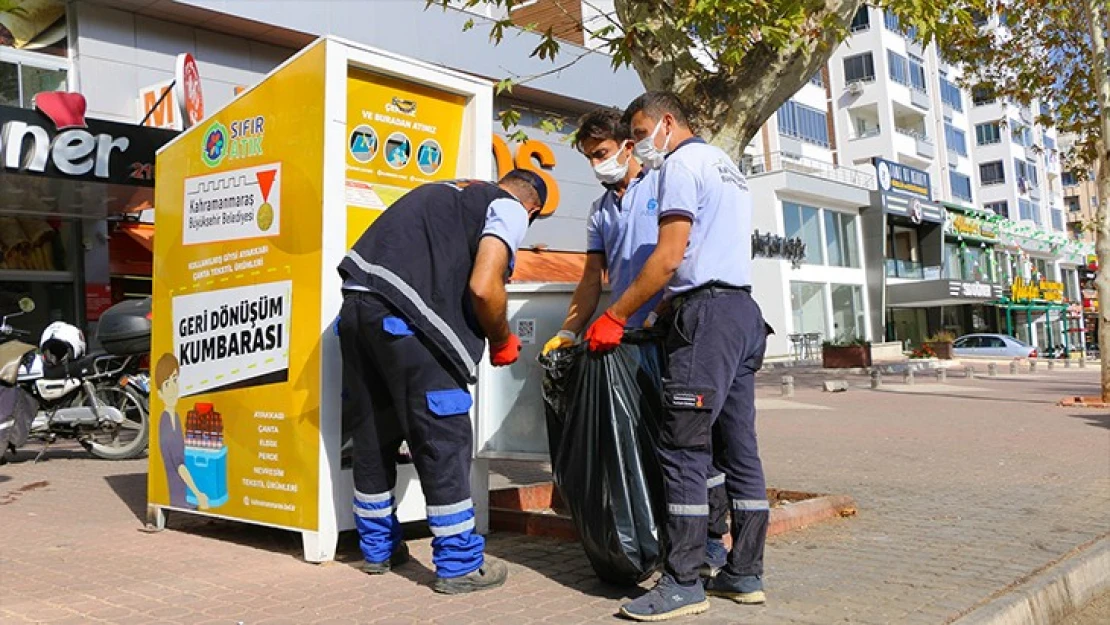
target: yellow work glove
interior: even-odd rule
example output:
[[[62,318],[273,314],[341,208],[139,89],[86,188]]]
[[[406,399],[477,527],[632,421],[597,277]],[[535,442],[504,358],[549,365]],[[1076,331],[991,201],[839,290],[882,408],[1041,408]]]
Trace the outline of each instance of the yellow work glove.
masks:
[[[572,346],[576,343],[576,335],[572,332],[565,330],[560,330],[557,335],[544,344],[542,351],[543,356],[548,355],[553,350],[566,348]]]

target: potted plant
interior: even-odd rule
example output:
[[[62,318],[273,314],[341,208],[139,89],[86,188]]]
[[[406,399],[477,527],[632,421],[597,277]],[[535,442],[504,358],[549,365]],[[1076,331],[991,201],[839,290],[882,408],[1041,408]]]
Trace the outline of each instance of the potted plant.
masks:
[[[843,338],[833,341],[827,341],[823,343],[822,358],[824,368],[854,368],[871,366],[871,346],[869,342],[861,338]]]
[[[956,337],[954,333],[946,330],[942,330],[935,333],[925,340],[924,346],[930,348],[936,355],[939,359],[949,360],[953,358],[953,343]]]
[[[938,356],[937,352],[932,348],[930,343],[926,342],[920,347],[912,351],[910,358],[913,359],[926,359],[937,358]]]

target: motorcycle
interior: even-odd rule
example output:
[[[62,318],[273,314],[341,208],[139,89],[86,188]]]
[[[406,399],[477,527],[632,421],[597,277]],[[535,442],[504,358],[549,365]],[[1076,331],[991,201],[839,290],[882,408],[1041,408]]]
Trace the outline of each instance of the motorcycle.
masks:
[[[31,439],[45,443],[35,458],[36,463],[58,438],[76,440],[95,457],[111,460],[121,460],[139,457],[145,452],[149,436],[149,375],[139,354],[119,355],[101,352],[84,355],[84,337],[74,328],[80,336],[80,349],[69,357],[55,357],[52,350],[41,349],[22,341],[30,333],[10,326],[9,319],[34,311],[34,302],[27,297],[19,302],[20,312],[7,315],[0,322],[0,359],[0,463],[8,450],[15,451]]]

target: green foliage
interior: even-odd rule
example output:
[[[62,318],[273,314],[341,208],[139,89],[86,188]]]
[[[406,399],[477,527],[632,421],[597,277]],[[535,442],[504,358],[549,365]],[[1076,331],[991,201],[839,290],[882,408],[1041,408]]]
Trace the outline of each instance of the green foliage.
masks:
[[[829,347],[833,348],[842,347],[855,347],[859,346],[866,347],[870,347],[871,343],[862,337],[851,337],[845,336],[831,340],[827,340],[822,343],[822,347]]]
[[[926,338],[926,342],[931,343],[953,342],[956,338],[953,332],[946,330],[941,330]]]

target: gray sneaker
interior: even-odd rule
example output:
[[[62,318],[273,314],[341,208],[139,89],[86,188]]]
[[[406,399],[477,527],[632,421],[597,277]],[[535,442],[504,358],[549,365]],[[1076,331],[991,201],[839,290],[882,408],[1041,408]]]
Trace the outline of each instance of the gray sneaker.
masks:
[[[402,565],[406,563],[410,560],[410,553],[406,544],[403,541],[395,550],[389,559],[382,562],[371,562],[367,561],[361,566],[361,570],[366,573],[372,575],[378,575],[388,573],[393,567]]]
[[[723,569],[706,583],[706,594],[713,596],[727,598],[742,604],[763,604],[766,600],[761,578],[760,576],[735,576],[730,574],[727,569]]]
[[[691,586],[682,586],[668,575],[664,575],[652,590],[633,601],[621,607],[620,612],[624,617],[643,622],[656,622],[684,616],[699,614],[708,610],[710,606],[701,583],[696,583]]]
[[[435,592],[452,595],[474,592],[499,587],[505,583],[508,573],[507,566],[504,562],[486,555],[483,564],[480,568],[466,575],[451,578],[437,577],[432,587]]]

